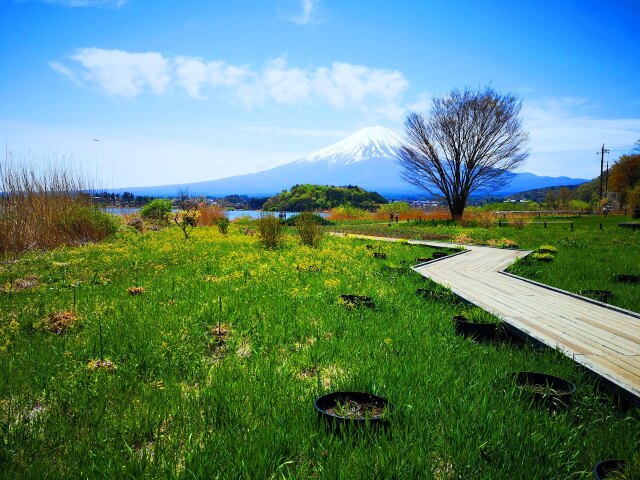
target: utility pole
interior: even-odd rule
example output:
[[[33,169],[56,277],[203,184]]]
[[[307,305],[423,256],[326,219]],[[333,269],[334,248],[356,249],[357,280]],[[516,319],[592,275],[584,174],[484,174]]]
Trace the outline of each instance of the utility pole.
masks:
[[[605,153],[609,154],[609,150],[604,148],[604,144],[603,144],[601,149],[602,150],[596,153],[601,155],[601,162],[600,177],[600,181],[599,198],[602,199],[603,197],[603,185],[604,155]]]

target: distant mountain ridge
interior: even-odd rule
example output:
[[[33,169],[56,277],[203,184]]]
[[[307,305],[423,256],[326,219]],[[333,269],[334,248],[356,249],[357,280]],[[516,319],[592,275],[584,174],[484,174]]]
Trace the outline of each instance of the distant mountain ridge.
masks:
[[[202,195],[220,197],[235,194],[253,196],[272,196],[297,184],[340,185],[357,185],[369,191],[374,191],[390,199],[420,197],[426,197],[425,193],[403,181],[400,175],[401,168],[396,161],[396,148],[402,144],[396,133],[384,127],[376,126],[362,129],[340,141],[300,159],[274,168],[254,173],[208,181],[152,187],[135,187],[119,189],[118,191],[128,191],[138,195],[174,196],[179,189],[187,189],[191,195]],[[588,180],[565,177],[543,177],[528,173],[517,173],[509,186],[497,192],[488,192],[488,194],[500,196],[516,193],[521,191],[554,186],[580,184]]]

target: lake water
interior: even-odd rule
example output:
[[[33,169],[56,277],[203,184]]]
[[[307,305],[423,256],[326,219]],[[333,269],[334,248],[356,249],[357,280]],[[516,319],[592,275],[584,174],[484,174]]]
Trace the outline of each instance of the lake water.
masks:
[[[243,216],[248,216],[254,219],[259,218],[261,214],[276,214],[279,212],[263,212],[259,210],[228,210],[224,212],[231,221]],[[107,207],[102,210],[117,215],[130,214],[134,214],[138,212],[140,208],[126,207]],[[285,212],[287,218],[300,212]],[[326,214],[322,213],[320,214],[326,217]],[[178,211],[176,208],[174,211]]]

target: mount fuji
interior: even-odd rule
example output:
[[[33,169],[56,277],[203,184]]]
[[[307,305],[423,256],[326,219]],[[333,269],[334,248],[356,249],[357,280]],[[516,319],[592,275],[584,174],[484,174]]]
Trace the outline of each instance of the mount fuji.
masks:
[[[401,179],[400,174],[401,167],[396,163],[396,148],[402,143],[397,135],[385,127],[375,126],[362,129],[336,143],[300,159],[265,171],[202,182],[152,187],[126,188],[120,191],[128,191],[138,195],[174,196],[179,189],[187,189],[191,195],[224,196],[234,194],[253,196],[271,196],[296,184],[345,185],[356,185],[370,191],[375,191],[388,198],[406,198],[426,195]],[[503,195],[538,188],[554,186],[579,184],[588,180],[563,177],[542,177],[527,173],[516,174],[510,185],[501,192],[492,192],[492,194]]]

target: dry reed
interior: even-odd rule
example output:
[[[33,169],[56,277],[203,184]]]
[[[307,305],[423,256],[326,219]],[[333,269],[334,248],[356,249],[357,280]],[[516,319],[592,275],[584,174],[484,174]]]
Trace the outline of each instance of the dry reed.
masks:
[[[226,217],[224,212],[220,206],[214,205],[209,205],[205,203],[200,203],[198,206],[198,210],[200,214],[199,219],[199,225],[204,226],[212,226],[217,224],[221,220]]]
[[[68,244],[76,244],[87,241],[97,241],[114,232],[117,227],[116,220],[91,205],[91,198],[79,176],[73,174],[66,168],[51,165],[39,168],[32,165],[17,164],[10,160],[0,166],[0,253],[18,253],[33,249],[48,249]]]

